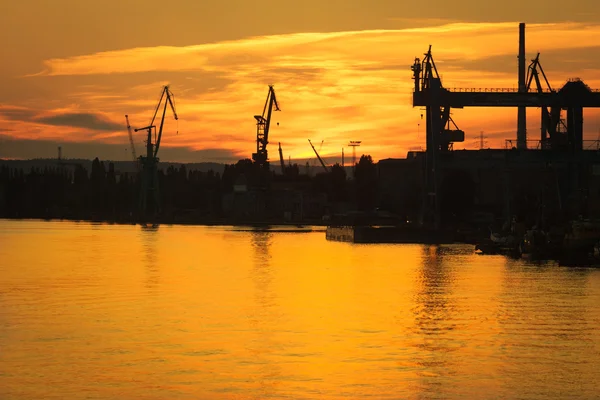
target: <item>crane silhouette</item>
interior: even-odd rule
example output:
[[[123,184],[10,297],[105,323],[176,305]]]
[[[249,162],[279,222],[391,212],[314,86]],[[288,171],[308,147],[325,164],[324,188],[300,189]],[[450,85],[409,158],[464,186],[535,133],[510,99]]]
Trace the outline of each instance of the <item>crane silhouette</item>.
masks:
[[[148,126],[141,128],[135,129],[136,132],[143,130],[147,131],[146,151],[146,155],[139,158],[142,166],[142,175],[140,197],[140,211],[142,218],[146,219],[153,218],[160,210],[158,175],[157,169],[159,160],[158,156],[167,108],[167,104],[169,104],[173,113],[174,119],[178,120],[172,94],[169,89],[169,86],[164,86],[153,116]],[[159,129],[157,134],[154,123],[164,98],[164,106]],[[152,140],[152,133],[154,129],[154,144]]]

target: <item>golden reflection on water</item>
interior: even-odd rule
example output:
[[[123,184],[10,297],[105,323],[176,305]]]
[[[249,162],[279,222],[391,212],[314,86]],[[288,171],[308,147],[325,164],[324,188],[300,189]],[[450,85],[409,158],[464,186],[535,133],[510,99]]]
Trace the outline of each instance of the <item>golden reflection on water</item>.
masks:
[[[254,287],[252,307],[248,310],[248,316],[253,332],[253,337],[247,345],[247,350],[251,358],[251,362],[258,366],[256,381],[258,385],[258,390],[256,394],[259,398],[268,398],[277,394],[277,386],[281,379],[282,369],[277,363],[272,361],[276,351],[281,349],[274,332],[280,324],[278,320],[280,311],[278,311],[276,297],[272,287],[273,274],[270,251],[272,233],[261,231],[252,231],[250,235],[253,253],[253,263],[250,273],[250,277]]]
[[[189,399],[340,398],[592,398],[598,393],[595,375],[600,366],[600,270],[561,268],[552,263],[536,265],[493,257],[475,256],[470,246],[361,245],[325,241],[324,232],[286,233],[225,227],[162,226],[148,229],[134,226],[26,221],[0,221],[0,399],[49,398]]]
[[[148,293],[151,294],[158,288],[160,272],[157,263],[157,257],[158,231],[158,227],[150,226],[148,227],[141,227],[140,234],[144,256],[146,275],[146,288],[148,289]]]
[[[415,285],[416,289],[415,302],[413,309],[416,333],[420,336],[415,361],[420,381],[420,391],[424,393],[445,393],[451,383],[444,377],[456,375],[456,366],[453,358],[449,353],[462,346],[461,342],[457,341],[452,331],[457,328],[456,319],[456,308],[454,304],[454,299],[451,295],[453,280],[451,268],[444,264],[443,249],[438,246],[423,246],[421,267],[417,273]]]

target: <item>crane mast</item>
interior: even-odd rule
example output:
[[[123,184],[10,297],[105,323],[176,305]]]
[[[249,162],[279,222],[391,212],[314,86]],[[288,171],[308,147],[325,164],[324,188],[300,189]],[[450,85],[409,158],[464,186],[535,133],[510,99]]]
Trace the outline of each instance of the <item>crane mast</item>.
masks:
[[[267,151],[268,137],[270,126],[273,107],[275,107],[274,111],[280,111],[273,86],[269,84],[269,89],[266,101],[263,110],[262,115],[255,115],[254,117],[257,121],[257,136],[256,141],[257,145],[256,152],[252,154],[252,158],[257,165],[264,166],[268,163],[268,155]]]
[[[312,143],[310,139],[308,139],[309,143],[310,144],[318,159],[325,171],[325,172],[329,172],[329,171],[326,165],[321,158],[319,154]]]

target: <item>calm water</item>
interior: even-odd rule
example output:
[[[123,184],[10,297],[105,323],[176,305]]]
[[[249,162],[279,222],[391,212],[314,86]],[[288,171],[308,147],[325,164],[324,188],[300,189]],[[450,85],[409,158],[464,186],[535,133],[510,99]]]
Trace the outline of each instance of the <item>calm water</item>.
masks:
[[[600,269],[566,268],[551,264],[537,265],[472,254],[472,246],[356,245],[326,241],[324,232],[295,233],[241,231],[236,228],[164,226],[148,231],[140,227],[28,221],[0,221],[0,399],[240,399],[291,398],[295,399],[390,398],[599,398],[600,386],[596,380],[600,369]]]

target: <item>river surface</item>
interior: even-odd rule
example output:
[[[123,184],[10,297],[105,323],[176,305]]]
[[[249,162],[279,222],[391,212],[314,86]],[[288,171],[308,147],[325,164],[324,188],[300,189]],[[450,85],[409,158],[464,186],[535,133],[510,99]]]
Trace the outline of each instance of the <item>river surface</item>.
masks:
[[[0,399],[367,399],[464,399],[468,398],[585,399],[600,397],[600,269],[561,267],[553,263],[531,264],[498,256],[475,256],[472,246],[358,245],[326,241],[324,232],[269,232],[230,227],[161,226],[156,229],[85,223],[0,220]]]

